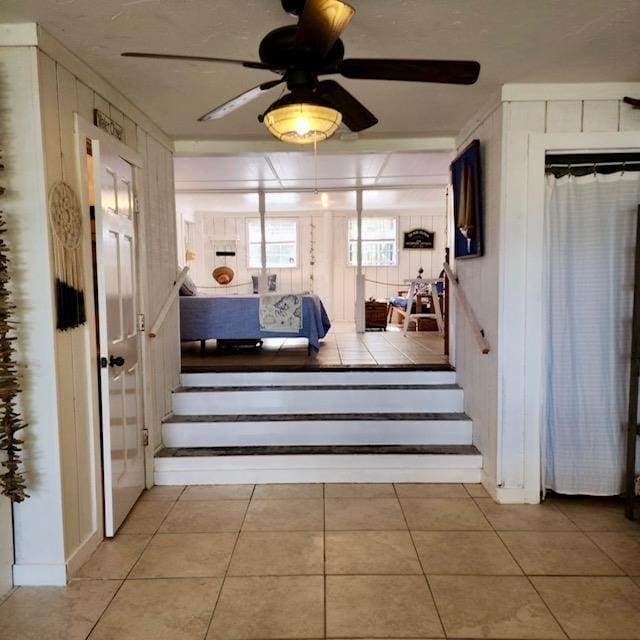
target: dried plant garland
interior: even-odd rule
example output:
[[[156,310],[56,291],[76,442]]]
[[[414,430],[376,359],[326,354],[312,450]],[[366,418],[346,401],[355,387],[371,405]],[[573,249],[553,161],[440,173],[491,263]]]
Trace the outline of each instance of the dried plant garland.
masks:
[[[15,324],[13,320],[13,314],[15,307],[11,302],[8,284],[10,280],[9,265],[9,248],[4,237],[7,231],[6,224],[0,210],[0,451],[5,451],[6,457],[1,464],[5,470],[0,474],[0,492],[14,502],[21,502],[28,497],[25,480],[21,468],[21,446],[24,442],[17,437],[17,433],[26,426],[23,422],[17,407],[18,397],[21,390],[19,384],[18,365],[15,361],[15,352],[14,343],[16,339]]]
[[[49,219],[53,234],[53,250],[56,293],[57,325],[58,330],[65,331],[80,326],[86,322],[85,304],[83,286],[82,257],[81,241],[82,237],[82,216],[77,196],[70,185],[64,182],[57,182],[51,188],[49,194]]]

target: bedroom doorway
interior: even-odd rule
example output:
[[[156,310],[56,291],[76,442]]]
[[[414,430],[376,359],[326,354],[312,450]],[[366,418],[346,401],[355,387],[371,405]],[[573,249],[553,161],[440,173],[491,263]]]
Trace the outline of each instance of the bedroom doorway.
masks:
[[[254,343],[221,350],[215,337],[223,339],[226,335],[209,336],[205,343],[187,340],[183,344],[183,370],[242,367],[260,370],[267,367],[403,367],[414,368],[449,367],[443,340],[436,323],[411,322],[405,335],[404,312],[387,306],[391,299],[403,301],[412,278],[438,278],[444,262],[448,228],[447,182],[450,153],[391,153],[314,157],[310,154],[273,153],[263,157],[176,158],[175,163],[180,256],[189,267],[199,295],[240,297],[261,294],[304,294],[317,296],[332,323],[327,335],[320,338],[320,348],[309,356],[306,334],[299,338],[289,335],[264,338],[259,350]],[[357,298],[373,302],[380,318],[363,333],[357,331]],[[432,247],[415,249],[405,244],[405,234],[415,230],[426,231],[434,241]],[[232,281],[221,282],[214,277],[222,271],[231,273]],[[247,174],[246,189],[238,189],[241,173]],[[275,183],[268,178],[269,171],[276,177]],[[185,301],[180,306],[194,306]],[[194,340],[193,334],[183,337]]]

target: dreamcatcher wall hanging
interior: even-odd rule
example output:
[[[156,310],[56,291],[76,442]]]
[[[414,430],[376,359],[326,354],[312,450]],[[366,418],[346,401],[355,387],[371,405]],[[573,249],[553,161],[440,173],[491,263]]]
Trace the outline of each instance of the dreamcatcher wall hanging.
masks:
[[[82,216],[77,197],[71,186],[64,182],[56,182],[49,191],[49,219],[52,230],[57,318],[57,329],[63,331],[69,330],[86,323],[86,316],[83,286],[82,255]]]

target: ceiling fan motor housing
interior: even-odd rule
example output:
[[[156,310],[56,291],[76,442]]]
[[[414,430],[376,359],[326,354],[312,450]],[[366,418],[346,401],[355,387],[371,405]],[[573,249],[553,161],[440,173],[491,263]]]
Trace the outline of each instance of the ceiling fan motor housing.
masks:
[[[296,45],[298,28],[295,24],[277,28],[268,33],[262,40],[259,46],[259,58],[272,71],[283,74],[290,68],[303,68],[318,72],[330,73],[335,72],[338,64],[344,57],[344,46],[341,40],[337,39],[335,43],[324,57],[319,60],[309,52],[301,51]]]

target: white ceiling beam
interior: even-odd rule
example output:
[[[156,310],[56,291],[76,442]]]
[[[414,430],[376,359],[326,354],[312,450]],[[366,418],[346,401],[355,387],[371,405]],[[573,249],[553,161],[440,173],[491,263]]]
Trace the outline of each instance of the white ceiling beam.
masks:
[[[319,155],[336,154],[363,153],[375,153],[397,151],[453,151],[455,147],[455,137],[408,137],[386,138],[370,138],[351,140],[342,140],[338,137],[322,142],[319,148]],[[197,156],[238,155],[293,152],[300,152],[309,153],[307,145],[289,145],[275,140],[174,140],[175,156]]]
[[[14,24],[0,24],[0,46],[35,46],[38,44],[37,29],[36,23],[16,23]]]

